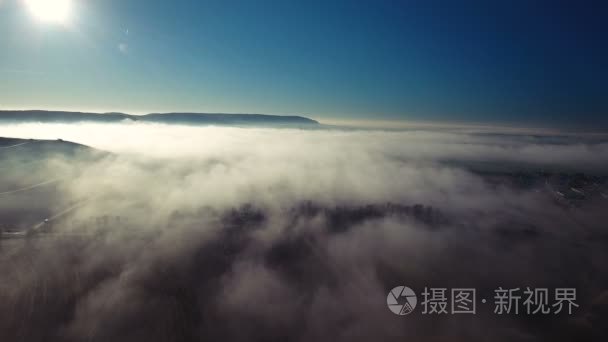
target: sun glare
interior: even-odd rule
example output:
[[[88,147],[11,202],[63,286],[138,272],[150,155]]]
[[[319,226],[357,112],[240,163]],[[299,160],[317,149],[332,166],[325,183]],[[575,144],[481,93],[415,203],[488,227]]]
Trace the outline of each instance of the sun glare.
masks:
[[[71,13],[72,4],[72,0],[24,0],[33,15],[40,20],[49,22],[64,23],[68,20]]]

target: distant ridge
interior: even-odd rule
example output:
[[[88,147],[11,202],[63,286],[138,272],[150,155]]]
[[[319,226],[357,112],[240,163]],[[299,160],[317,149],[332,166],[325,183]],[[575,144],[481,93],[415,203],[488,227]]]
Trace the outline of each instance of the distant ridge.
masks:
[[[181,124],[204,125],[212,124],[221,125],[252,125],[257,126],[274,125],[284,125],[288,126],[299,125],[319,125],[317,121],[301,116],[292,116],[257,114],[234,114],[212,113],[155,113],[144,115],[133,115],[121,113],[97,113],[58,111],[31,110],[17,111],[5,111],[0,111],[0,122],[32,122],[55,123],[94,122],[101,122],[105,123],[118,122],[125,120],[130,120],[144,122],[153,122],[171,124]]]
[[[59,155],[68,156],[77,156],[86,160],[91,160],[91,158],[98,158],[110,155],[110,153],[77,143],[63,140],[61,139],[53,140],[25,139],[0,137],[0,163],[2,163],[2,159],[7,157],[18,157],[22,159],[48,158]]]

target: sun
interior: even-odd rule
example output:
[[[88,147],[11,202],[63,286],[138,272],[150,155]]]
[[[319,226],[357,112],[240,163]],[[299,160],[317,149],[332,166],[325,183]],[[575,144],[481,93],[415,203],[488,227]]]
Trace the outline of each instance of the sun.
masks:
[[[72,7],[72,0],[25,0],[26,5],[35,17],[42,21],[58,23],[66,23],[70,16]]]

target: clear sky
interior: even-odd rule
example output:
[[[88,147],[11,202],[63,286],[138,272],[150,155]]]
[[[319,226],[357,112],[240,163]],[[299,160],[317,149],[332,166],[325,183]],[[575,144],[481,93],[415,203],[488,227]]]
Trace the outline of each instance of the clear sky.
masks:
[[[94,111],[119,111],[133,113],[187,111],[242,113],[299,114],[315,118],[424,120],[597,125],[608,123],[608,6],[606,1],[378,1],[345,1],[121,0],[55,0],[55,12],[64,1],[71,2],[69,14],[54,21],[40,13],[40,0],[0,0],[0,109],[56,109]]]

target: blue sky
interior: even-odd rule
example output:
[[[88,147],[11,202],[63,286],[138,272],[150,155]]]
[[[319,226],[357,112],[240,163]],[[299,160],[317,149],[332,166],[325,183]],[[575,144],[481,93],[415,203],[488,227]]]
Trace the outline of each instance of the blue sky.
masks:
[[[605,125],[608,121],[607,79],[608,75],[608,8],[600,2],[516,1],[232,1],[75,0],[69,20],[61,23],[43,22],[33,17],[23,0],[0,0],[0,109],[28,108],[126,112],[135,113],[183,111],[245,113],[300,114],[317,118],[516,123],[554,125]]]

